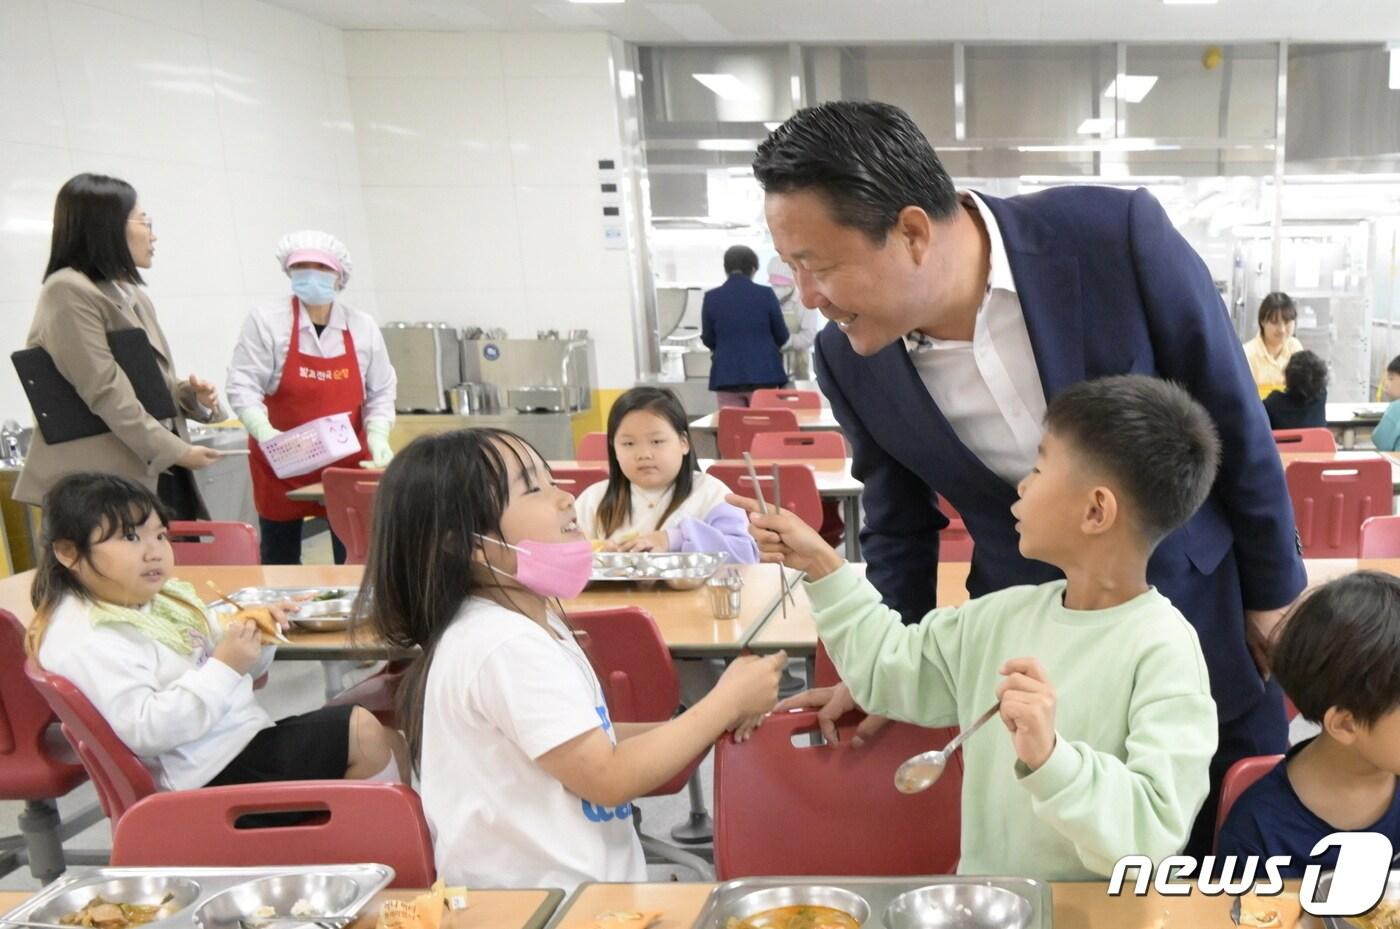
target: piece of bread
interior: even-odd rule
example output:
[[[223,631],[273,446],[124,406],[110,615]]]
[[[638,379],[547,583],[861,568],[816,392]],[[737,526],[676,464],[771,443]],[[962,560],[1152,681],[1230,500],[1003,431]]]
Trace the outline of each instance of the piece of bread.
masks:
[[[1240,926],[1255,929],[1293,929],[1301,918],[1301,905],[1296,893],[1287,892],[1272,896],[1260,896],[1250,893],[1241,895]]]
[[[268,608],[257,606],[243,608],[235,612],[221,615],[221,621],[225,629],[233,622],[253,622],[260,632],[265,643],[279,642],[278,634],[280,628]]]

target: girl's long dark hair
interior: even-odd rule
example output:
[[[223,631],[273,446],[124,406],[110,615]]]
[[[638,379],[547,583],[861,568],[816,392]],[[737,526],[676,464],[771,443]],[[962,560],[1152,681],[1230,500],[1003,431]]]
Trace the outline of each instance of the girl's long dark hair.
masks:
[[[31,601],[36,613],[27,630],[25,644],[27,654],[37,658],[52,612],[66,596],[75,596],[88,601],[91,597],[74,573],[57,559],[53,547],[59,543],[72,544],[80,561],[89,561],[93,545],[140,528],[154,512],[163,525],[168,525],[168,516],[155,494],[137,482],[115,475],[95,473],[75,473],[62,478],[46,494],[43,501],[43,537],[37,570],[31,586]]]
[[[384,473],[376,494],[367,564],[354,611],[381,641],[397,647],[422,649],[405,673],[398,692],[400,726],[405,732],[416,771],[421,760],[424,706],[428,676],[436,646],[465,601],[484,586],[473,568],[472,552],[480,545],[476,535],[499,537],[501,516],[511,500],[509,460],[528,468],[517,448],[532,448],[525,440],[503,429],[475,428],[419,437],[397,454]]]
[[[125,181],[103,175],[85,173],[76,175],[63,185],[55,200],[50,256],[43,278],[65,268],[74,268],[95,282],[115,280],[139,284],[144,283],[131,253],[127,238],[127,226],[130,215],[137,202],[137,192]]]
[[[596,515],[600,535],[606,537],[628,522],[632,515],[631,485],[621,468],[614,446],[615,437],[622,421],[629,413],[640,410],[651,412],[661,417],[683,438],[689,442],[688,424],[685,409],[675,394],[670,389],[654,387],[636,387],[627,391],[614,403],[609,414],[607,429],[607,445],[609,468],[609,481]],[[693,488],[694,475],[699,469],[695,451],[692,444],[684,457],[670,502],[657,523],[659,527],[688,498]]]

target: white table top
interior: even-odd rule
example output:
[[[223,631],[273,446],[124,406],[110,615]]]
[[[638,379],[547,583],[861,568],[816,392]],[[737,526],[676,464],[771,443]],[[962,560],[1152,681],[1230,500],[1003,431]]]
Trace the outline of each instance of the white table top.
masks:
[[[803,430],[824,431],[840,431],[840,426],[829,407],[824,407],[819,410],[803,410],[795,411],[799,429]],[[694,420],[690,424],[691,430],[715,430],[717,426],[717,414],[712,413]]]

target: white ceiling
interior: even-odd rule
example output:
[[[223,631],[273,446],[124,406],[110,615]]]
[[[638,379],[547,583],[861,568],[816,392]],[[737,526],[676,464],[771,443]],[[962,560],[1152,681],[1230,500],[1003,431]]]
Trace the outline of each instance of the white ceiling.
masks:
[[[977,41],[1071,41],[1075,40],[1212,41],[1272,40],[1381,42],[1400,38],[1400,0],[1221,0],[1215,5],[1166,5],[1160,0],[692,0],[627,0],[619,5],[583,5],[560,0],[266,0],[272,4],[345,29],[378,30],[603,30],[642,43],[740,43],[793,41],[837,44],[960,40]]]

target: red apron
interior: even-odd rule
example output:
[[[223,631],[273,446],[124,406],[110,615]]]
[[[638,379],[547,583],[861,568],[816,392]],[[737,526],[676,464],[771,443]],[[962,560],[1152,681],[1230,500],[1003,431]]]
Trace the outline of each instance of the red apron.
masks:
[[[343,332],[344,354],[334,358],[309,357],[301,353],[299,335],[300,309],[298,298],[291,299],[292,325],[290,342],[277,392],[264,397],[269,419],[274,428],[284,431],[328,415],[348,412],[362,450],[327,467],[356,467],[360,461],[369,460],[363,422],[364,387],[354,344],[348,326]],[[279,522],[326,515],[325,507],[314,503],[288,500],[287,493],[291,490],[321,481],[321,471],[283,480],[277,477],[258,444],[249,437],[250,465],[256,510],[260,517]]]

